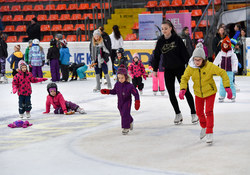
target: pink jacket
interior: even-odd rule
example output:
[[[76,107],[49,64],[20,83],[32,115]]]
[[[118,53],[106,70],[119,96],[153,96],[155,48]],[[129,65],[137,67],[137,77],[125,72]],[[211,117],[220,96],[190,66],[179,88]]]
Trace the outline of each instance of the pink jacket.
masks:
[[[132,79],[135,77],[139,77],[143,76],[145,78],[146,76],[145,69],[144,65],[143,65],[141,60],[139,60],[137,66],[133,60],[132,62],[128,68],[129,75],[130,75]]]
[[[53,97],[49,95],[47,96],[46,105],[46,113],[49,113],[50,111],[50,107],[52,103],[53,108],[56,109],[60,107],[62,107],[63,111],[66,112],[67,112],[67,110],[66,106],[65,101],[61,93],[59,91],[58,94],[54,97]]]
[[[43,81],[42,79],[33,77],[32,73],[31,73],[27,71],[25,73],[21,71],[19,71],[13,78],[12,85],[13,89],[15,86],[18,90],[18,96],[22,95],[27,96],[31,95],[32,92],[31,83],[37,83]]]

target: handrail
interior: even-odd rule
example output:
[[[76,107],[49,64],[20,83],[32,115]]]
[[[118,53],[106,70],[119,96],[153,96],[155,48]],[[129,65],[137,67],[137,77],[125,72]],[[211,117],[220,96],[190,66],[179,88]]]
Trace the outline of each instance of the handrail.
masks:
[[[89,17],[87,17],[84,22],[85,24],[85,41],[88,41],[86,40],[91,38],[90,37],[90,21]],[[88,34],[88,38],[87,37]],[[88,23],[87,24],[87,22],[88,22]]]
[[[93,9],[93,24],[95,30],[96,28],[96,27],[98,24],[98,10],[96,5]],[[96,14],[96,15],[95,16],[95,14]],[[96,21],[96,19],[97,19],[97,20]]]

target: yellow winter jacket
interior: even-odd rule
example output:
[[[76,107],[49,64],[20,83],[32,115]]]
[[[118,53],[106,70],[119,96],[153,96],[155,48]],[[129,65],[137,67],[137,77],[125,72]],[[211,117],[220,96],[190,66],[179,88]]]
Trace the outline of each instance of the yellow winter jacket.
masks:
[[[217,88],[215,82],[212,75],[216,74],[222,77],[223,81],[223,86],[226,87],[230,87],[230,82],[227,74],[226,71],[220,68],[212,63],[208,61],[206,63],[202,68],[200,68],[194,65],[193,58],[191,58],[189,62],[189,64],[184,73],[181,79],[180,88],[181,89],[187,89],[187,84],[191,76],[192,76],[192,80],[194,83],[193,87],[195,95],[201,98],[204,98],[212,95],[216,93],[217,92]]]

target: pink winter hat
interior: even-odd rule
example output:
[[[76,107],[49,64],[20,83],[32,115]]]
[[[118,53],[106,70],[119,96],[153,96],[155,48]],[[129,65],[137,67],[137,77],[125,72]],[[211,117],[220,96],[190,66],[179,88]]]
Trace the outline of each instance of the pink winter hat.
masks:
[[[25,61],[24,60],[20,60],[18,63],[18,67],[20,71],[22,66],[26,66],[27,68],[27,65]]]
[[[139,60],[139,54],[138,53],[134,53],[133,56],[134,59],[136,56]]]

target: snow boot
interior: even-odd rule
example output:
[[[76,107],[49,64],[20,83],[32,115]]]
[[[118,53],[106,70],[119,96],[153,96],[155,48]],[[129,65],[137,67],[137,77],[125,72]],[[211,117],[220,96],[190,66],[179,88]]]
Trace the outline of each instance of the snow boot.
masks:
[[[108,89],[112,89],[111,81],[110,78],[109,74],[105,74],[105,76],[107,83]]]
[[[183,120],[182,114],[180,113],[178,114],[176,114],[176,116],[174,120],[174,123],[177,124],[181,124]]]

